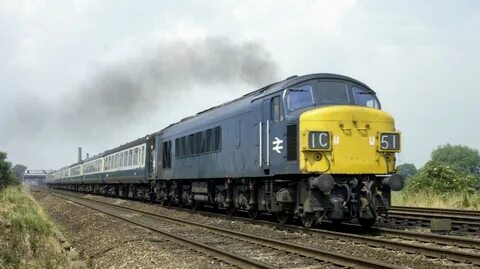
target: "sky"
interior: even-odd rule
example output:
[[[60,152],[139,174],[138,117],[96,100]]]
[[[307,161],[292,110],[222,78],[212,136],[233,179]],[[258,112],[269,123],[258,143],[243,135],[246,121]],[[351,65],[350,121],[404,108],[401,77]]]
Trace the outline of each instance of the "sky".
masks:
[[[402,151],[398,156],[399,163],[413,162],[419,168],[429,159],[431,151],[444,143],[461,144],[480,149],[480,93],[476,79],[480,68],[480,1],[357,1],[353,0],[241,1],[204,1],[38,0],[2,0],[0,5],[0,151],[8,152],[10,162],[25,164],[31,169],[54,169],[76,162],[78,146],[92,155],[159,130],[171,123],[286,77],[312,73],[336,73],[359,79],[376,91],[384,109],[396,119],[396,128],[402,132]]]

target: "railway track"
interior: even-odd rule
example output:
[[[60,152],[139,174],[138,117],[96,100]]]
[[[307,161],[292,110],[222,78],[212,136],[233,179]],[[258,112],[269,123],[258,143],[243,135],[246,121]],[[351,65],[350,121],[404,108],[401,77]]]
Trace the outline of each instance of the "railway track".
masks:
[[[399,206],[393,206],[392,205],[391,210],[396,211],[412,212],[421,213],[433,213],[437,214],[448,215],[467,216],[480,217],[480,210],[469,210],[453,209],[433,208],[421,207]]]
[[[280,229],[284,229],[319,235],[322,238],[347,242],[353,242],[364,245],[383,248],[400,251],[412,254],[421,254],[427,257],[446,259],[453,261],[476,265],[480,265],[480,240],[471,239],[463,237],[446,236],[424,233],[420,233],[380,228],[372,229],[367,235],[363,234],[353,234],[352,232],[360,232],[365,231],[354,225],[348,225],[348,233],[321,229],[300,227],[292,225],[282,225],[262,220],[252,220],[240,217],[235,217],[235,219],[251,223],[269,225],[273,225]],[[251,235],[243,234],[236,234],[236,236],[240,236],[246,240],[254,240],[258,244],[266,244],[270,247],[275,247],[284,251],[288,251],[336,265],[372,268],[397,268],[395,267],[376,267],[380,264],[375,263],[371,265],[362,264],[367,261],[362,259],[353,261],[344,255],[339,258],[335,253],[322,251],[318,249],[314,249],[299,245],[277,241],[265,241],[265,238],[259,239]],[[114,205],[106,202],[102,202],[85,198],[69,193],[78,199],[84,199],[97,202],[125,210],[130,210],[137,213],[165,219],[172,221],[207,229],[226,234],[232,232],[214,226],[195,223],[180,219],[175,219],[169,216],[136,209],[120,205]],[[201,212],[202,215],[206,215],[225,218],[227,216],[214,213],[205,212]],[[383,264],[380,266],[388,266]]]
[[[161,234],[181,244],[241,268],[288,268],[302,266],[314,268],[403,268],[398,266],[386,264],[357,257],[309,247],[278,240],[221,228],[210,225],[206,225],[168,216],[104,202],[66,193],[49,192],[54,196],[86,207]],[[261,257],[270,257],[268,262],[264,261]]]
[[[395,224],[403,226],[418,226],[429,227],[432,219],[450,219],[452,224],[452,231],[463,233],[478,234],[480,235],[480,211],[447,209],[416,207],[398,207],[392,207],[389,213],[389,220]]]

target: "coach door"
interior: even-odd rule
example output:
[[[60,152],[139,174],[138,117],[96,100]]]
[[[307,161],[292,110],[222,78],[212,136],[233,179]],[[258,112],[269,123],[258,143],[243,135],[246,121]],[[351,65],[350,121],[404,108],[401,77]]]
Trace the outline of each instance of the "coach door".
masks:
[[[285,133],[282,127],[284,119],[280,96],[273,96],[262,101],[262,118],[259,129],[261,130],[260,138],[261,140],[261,151],[260,153],[262,162],[261,166],[265,175],[272,173],[272,168],[274,173],[279,170],[284,162],[285,149],[284,148]]]

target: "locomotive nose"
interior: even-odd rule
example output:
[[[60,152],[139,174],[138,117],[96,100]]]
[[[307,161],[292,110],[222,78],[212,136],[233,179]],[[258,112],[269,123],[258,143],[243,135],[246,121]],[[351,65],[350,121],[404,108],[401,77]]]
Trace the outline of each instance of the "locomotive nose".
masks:
[[[387,113],[378,109],[359,106],[341,105],[343,106],[332,106],[313,109],[305,112],[300,117],[300,167],[303,172],[310,173],[353,174],[385,174],[395,172],[395,152],[399,147],[399,134],[395,130],[393,118]],[[393,150],[382,150],[386,142],[390,146],[395,141],[395,148],[386,147]],[[382,136],[386,133],[392,136]]]

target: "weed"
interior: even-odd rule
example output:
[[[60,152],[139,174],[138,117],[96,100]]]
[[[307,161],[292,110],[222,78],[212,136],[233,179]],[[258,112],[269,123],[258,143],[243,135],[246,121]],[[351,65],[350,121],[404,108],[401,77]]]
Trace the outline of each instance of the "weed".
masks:
[[[54,226],[49,220],[42,209],[28,193],[20,186],[8,187],[0,192],[0,268],[10,269],[11,268],[64,268],[66,263],[66,259],[62,252],[58,241],[55,239],[53,230]]]

